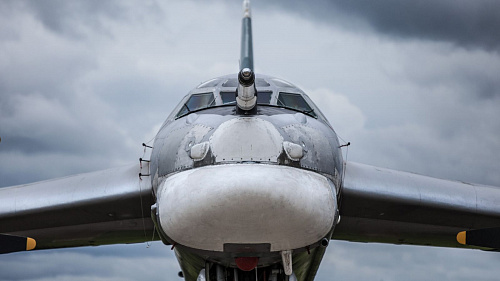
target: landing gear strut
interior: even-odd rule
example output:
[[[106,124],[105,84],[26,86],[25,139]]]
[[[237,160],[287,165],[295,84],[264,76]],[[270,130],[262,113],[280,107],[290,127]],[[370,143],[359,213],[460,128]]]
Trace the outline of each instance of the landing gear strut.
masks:
[[[249,271],[244,271],[240,269],[236,268],[225,267],[221,265],[213,263],[207,263],[205,268],[201,270],[196,281],[298,281],[295,275],[292,271],[291,275],[286,275],[282,265],[276,265],[258,268],[257,267]]]

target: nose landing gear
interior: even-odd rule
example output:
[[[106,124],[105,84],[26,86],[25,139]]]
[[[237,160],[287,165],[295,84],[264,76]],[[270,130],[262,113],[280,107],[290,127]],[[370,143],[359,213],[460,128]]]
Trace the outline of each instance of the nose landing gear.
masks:
[[[267,281],[298,281],[294,273],[290,275],[286,275],[282,265],[275,265],[259,268],[256,267],[248,272],[237,268],[225,267],[221,265],[212,263],[207,263],[205,268],[201,270],[196,281]]]

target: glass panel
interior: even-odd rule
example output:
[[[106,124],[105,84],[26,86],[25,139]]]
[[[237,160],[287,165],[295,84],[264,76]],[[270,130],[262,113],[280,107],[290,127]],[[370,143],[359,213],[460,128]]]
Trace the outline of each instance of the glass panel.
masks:
[[[220,92],[220,94],[222,101],[223,104],[228,104],[235,103],[236,101],[236,94],[233,90],[233,92]]]
[[[213,94],[210,92],[211,93],[207,93],[193,94],[184,105],[181,109],[177,115],[177,117],[181,116],[193,111],[209,107],[214,105],[215,101]]]
[[[298,110],[302,111],[302,112],[316,116],[312,109],[307,103],[303,97],[299,94],[289,93],[280,92],[277,103],[280,107],[281,106]]]
[[[270,104],[272,93],[272,91],[263,91],[257,93],[257,103],[260,104]],[[236,93],[234,92],[220,92],[221,99],[223,104],[231,104],[236,102]]]
[[[257,103],[260,104],[270,104],[272,93],[271,91],[265,91],[261,92],[258,92],[257,95]]]

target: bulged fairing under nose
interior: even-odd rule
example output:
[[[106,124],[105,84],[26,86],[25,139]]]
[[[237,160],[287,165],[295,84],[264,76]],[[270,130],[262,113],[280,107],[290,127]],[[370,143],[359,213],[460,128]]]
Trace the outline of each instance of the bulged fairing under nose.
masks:
[[[220,252],[230,251],[230,245],[239,244],[268,244],[271,252],[303,248],[318,242],[329,234],[334,225],[337,207],[335,186],[325,177],[313,172],[284,166],[260,164],[226,164],[228,165],[207,166],[178,173],[168,178],[159,186],[157,196],[158,213],[160,225],[165,234],[175,243],[195,249]]]

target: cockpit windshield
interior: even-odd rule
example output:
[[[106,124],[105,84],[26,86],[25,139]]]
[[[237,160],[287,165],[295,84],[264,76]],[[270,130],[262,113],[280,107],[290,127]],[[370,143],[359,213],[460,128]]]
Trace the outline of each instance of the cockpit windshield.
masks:
[[[257,104],[275,107],[279,107],[301,112],[315,118],[319,118],[324,119],[324,117],[310,99],[297,87],[281,79],[261,75],[255,79],[255,84],[257,92]],[[197,88],[190,92],[183,100],[176,109],[176,113],[173,113],[172,118],[178,118],[187,115],[193,112],[213,107],[233,105],[236,103],[236,93],[238,84],[238,80],[232,75],[212,79],[200,84]]]
[[[223,104],[235,104],[236,102],[236,93],[233,91],[229,91],[225,92],[220,92],[221,99]]]
[[[262,104],[267,105],[271,104],[272,91],[258,91],[257,94],[257,104]],[[223,92],[220,92],[221,99],[223,104],[235,104],[236,102],[236,93],[233,91],[227,91]]]
[[[178,117],[182,116],[196,110],[207,108],[215,105],[215,101],[214,96],[212,92],[208,92],[210,93],[205,93],[193,94],[183,106],[180,110],[176,117]]]
[[[312,115],[316,117],[316,115],[313,110],[302,96],[303,95],[292,93],[280,92],[278,97],[277,104],[279,106],[281,106],[301,111],[308,114]]]

